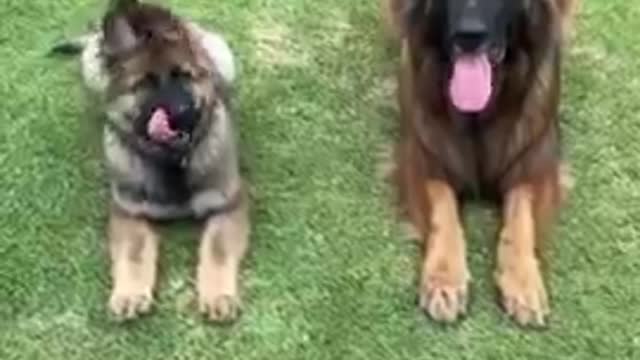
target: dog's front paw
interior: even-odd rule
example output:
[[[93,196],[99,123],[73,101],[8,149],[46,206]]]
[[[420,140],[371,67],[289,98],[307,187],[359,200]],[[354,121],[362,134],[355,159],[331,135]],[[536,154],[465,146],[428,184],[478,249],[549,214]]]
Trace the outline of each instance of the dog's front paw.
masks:
[[[468,287],[469,277],[465,265],[454,267],[444,267],[445,271],[432,270],[427,261],[421,284],[419,299],[419,305],[433,320],[441,322],[450,323],[456,321],[466,313],[468,294]]]
[[[119,320],[128,320],[133,319],[143,314],[148,313],[151,309],[153,301],[153,297],[151,289],[119,289],[117,288],[112,291],[108,306],[112,314]]]
[[[516,264],[498,269],[496,276],[496,281],[502,297],[502,305],[506,313],[514,319],[519,325],[526,326],[544,326],[546,323],[546,318],[550,313],[550,309],[547,295],[537,261],[533,258],[526,261],[520,261]]]
[[[199,299],[199,310],[209,321],[220,323],[226,323],[235,321],[239,316],[241,312],[241,306],[239,298],[233,295],[213,294],[200,294]]]

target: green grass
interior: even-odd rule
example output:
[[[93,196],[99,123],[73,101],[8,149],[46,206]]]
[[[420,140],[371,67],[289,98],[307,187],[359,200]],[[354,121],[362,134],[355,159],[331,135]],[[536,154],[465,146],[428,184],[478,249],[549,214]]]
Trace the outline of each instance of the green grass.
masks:
[[[0,6],[0,259],[0,359],[297,359],[640,359],[640,117],[640,3],[627,0],[588,0],[579,22],[578,40],[568,58],[563,113],[567,157],[572,161],[577,184],[556,234],[549,272],[554,314],[548,331],[527,331],[517,328],[499,311],[491,278],[495,224],[488,210],[475,208],[467,214],[470,257],[474,278],[470,317],[453,327],[438,326],[424,317],[415,306],[417,246],[404,238],[389,208],[389,191],[376,177],[377,152],[394,139],[396,116],[392,76],[397,58],[383,43],[374,0],[207,0],[173,1],[181,13],[225,32],[237,53],[242,74],[236,95],[243,150],[243,167],[253,186],[254,197],[252,250],[243,272],[246,309],[241,321],[230,327],[211,326],[198,319],[191,304],[196,232],[179,227],[168,229],[162,251],[159,298],[154,315],[123,326],[111,321],[105,310],[108,287],[108,269],[103,245],[107,195],[96,128],[79,82],[77,63],[44,57],[52,42],[85,29],[85,23],[99,15],[103,3],[95,0],[4,0]]]

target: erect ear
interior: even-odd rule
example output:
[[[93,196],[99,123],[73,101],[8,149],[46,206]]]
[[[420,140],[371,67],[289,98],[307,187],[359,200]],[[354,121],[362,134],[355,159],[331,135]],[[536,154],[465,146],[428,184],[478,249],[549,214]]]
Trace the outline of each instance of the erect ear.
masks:
[[[424,21],[425,17],[430,13],[431,1],[429,0],[411,0],[409,1],[404,1],[403,7],[400,7],[400,11],[404,13],[404,16],[408,19],[407,21],[412,25]]]
[[[127,13],[139,4],[137,0],[112,0],[110,3],[110,8],[105,16],[103,20],[104,48],[107,55],[115,55],[132,49],[137,45],[138,41],[134,30],[128,20]]]
[[[524,0],[525,7],[521,17],[522,21],[519,24],[519,40],[521,45],[525,47],[533,58],[533,63],[537,63],[543,60],[547,54],[555,53],[557,46],[562,44],[562,33],[559,12],[553,0]]]

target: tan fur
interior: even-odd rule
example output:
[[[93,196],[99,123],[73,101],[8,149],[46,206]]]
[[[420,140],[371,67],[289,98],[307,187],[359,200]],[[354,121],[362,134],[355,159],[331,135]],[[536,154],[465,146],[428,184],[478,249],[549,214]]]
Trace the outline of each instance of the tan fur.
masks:
[[[197,278],[198,304],[200,311],[213,321],[228,321],[236,318],[240,309],[240,300],[238,292],[238,280],[240,263],[248,247],[249,226],[248,211],[245,200],[241,206],[231,213],[209,219],[202,236],[199,253],[199,262],[197,272]]]
[[[511,190],[507,196],[503,216],[504,223],[498,244],[497,257],[496,281],[502,295],[502,304],[506,312],[521,324],[545,325],[545,317],[550,313],[548,299],[536,254],[537,241],[536,222],[534,211],[535,201],[541,196],[545,195],[541,193],[548,190],[546,186],[536,190],[532,185],[522,185]]]
[[[403,5],[406,0],[380,0],[379,2],[384,26],[385,24],[385,29],[390,38],[394,40],[399,40],[403,35],[404,31],[402,15],[401,13]]]
[[[434,320],[449,322],[453,321],[466,312],[467,296],[467,290],[469,278],[467,267],[464,234],[458,213],[457,204],[454,192],[446,182],[436,181],[430,181],[425,184],[428,201],[431,206],[429,223],[431,230],[426,241],[425,251],[420,292],[420,305]]]
[[[109,250],[111,259],[112,287],[109,306],[113,314],[120,318],[129,319],[150,311],[153,299],[153,294],[156,278],[156,266],[158,254],[158,239],[151,226],[146,220],[129,216],[116,209],[112,209],[110,214],[109,227]]]
[[[556,0],[562,19],[562,27],[564,35],[566,40],[570,40],[573,35],[574,29],[574,24],[575,18],[580,9],[582,2],[581,0]]]

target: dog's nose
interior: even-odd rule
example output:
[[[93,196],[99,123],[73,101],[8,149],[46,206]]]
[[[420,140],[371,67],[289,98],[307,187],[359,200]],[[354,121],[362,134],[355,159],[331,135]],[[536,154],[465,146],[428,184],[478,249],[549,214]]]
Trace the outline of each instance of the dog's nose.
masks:
[[[487,24],[479,19],[480,18],[466,16],[462,18],[456,29],[454,37],[455,44],[465,52],[473,52],[478,50],[487,40],[489,33]]]

